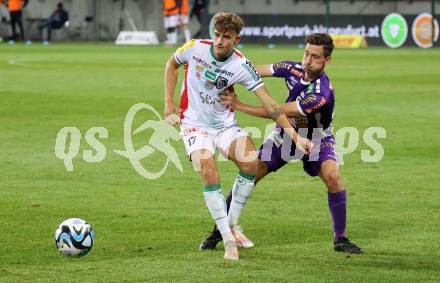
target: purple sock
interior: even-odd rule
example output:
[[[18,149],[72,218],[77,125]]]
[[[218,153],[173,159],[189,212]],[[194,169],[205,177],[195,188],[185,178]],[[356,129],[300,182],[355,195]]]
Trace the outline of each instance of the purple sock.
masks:
[[[335,193],[328,193],[328,205],[332,216],[334,233],[334,238],[342,237],[346,236],[345,232],[346,222],[346,190]]]

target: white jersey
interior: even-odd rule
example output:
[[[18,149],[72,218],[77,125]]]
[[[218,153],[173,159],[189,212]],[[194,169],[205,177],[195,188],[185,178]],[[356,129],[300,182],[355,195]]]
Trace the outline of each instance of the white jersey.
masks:
[[[213,57],[213,44],[212,40],[197,40],[193,39],[185,44],[176,51],[175,56],[176,61],[180,64],[185,64],[185,73],[181,91],[180,110],[181,125],[188,127],[195,127],[211,129],[219,129],[232,124],[236,123],[234,111],[220,104],[219,100],[219,94],[228,87],[236,83],[240,84],[250,91],[254,91],[264,85],[260,75],[257,72],[251,62],[244,57],[240,52],[236,50],[224,61],[219,61]]]

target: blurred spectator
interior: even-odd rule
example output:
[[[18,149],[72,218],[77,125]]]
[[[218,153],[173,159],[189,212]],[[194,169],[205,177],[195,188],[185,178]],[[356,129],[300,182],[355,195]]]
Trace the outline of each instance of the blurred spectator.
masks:
[[[10,40],[15,40],[19,38],[19,39],[24,40],[24,32],[22,20],[22,9],[27,5],[28,1],[29,0],[0,0],[0,4],[6,3],[5,4],[7,5],[10,15],[10,21],[12,32],[12,36],[11,34]],[[16,30],[16,25],[17,23],[20,31],[19,37],[18,34],[17,36]]]
[[[206,25],[205,22],[207,16],[209,4],[209,0],[195,0],[190,14],[190,19],[194,16],[196,16],[200,26],[198,31],[197,32],[194,36],[194,38],[200,38],[202,35],[203,39],[206,36],[203,31],[203,35],[202,32],[205,28]]]
[[[0,4],[0,43],[3,39],[2,36],[3,35],[2,32],[4,32],[3,24],[4,25],[9,24],[9,12],[6,6]]]
[[[43,39],[43,29],[47,28],[47,41],[51,41],[51,33],[53,29],[59,29],[65,26],[68,26],[69,22],[69,17],[68,13],[65,9],[64,11],[63,4],[58,2],[57,7],[47,21],[39,26],[40,34],[41,32],[41,36]]]
[[[169,45],[174,45],[177,43],[178,35],[178,29],[184,32],[184,36],[186,41],[191,40],[191,34],[189,30],[188,0],[163,0],[164,18],[164,24],[166,31],[167,35],[167,39],[165,43]]]
[[[185,41],[187,41],[191,40],[191,33],[189,27],[189,7],[188,0],[182,0],[176,2],[180,2],[180,6],[179,17],[180,15],[179,22],[179,28],[184,34]]]

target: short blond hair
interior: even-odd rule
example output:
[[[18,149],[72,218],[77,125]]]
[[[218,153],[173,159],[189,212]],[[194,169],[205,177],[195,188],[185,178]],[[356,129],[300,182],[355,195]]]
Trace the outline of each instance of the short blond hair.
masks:
[[[233,13],[229,12],[220,12],[214,15],[213,20],[214,28],[218,30],[220,32],[234,32],[238,35],[239,35],[244,25],[244,23],[243,19],[239,16]]]

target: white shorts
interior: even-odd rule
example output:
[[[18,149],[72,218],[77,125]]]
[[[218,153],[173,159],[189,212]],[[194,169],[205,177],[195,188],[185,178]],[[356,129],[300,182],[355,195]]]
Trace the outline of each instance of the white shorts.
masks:
[[[164,19],[164,24],[165,28],[174,28],[180,25],[187,24],[189,23],[189,19],[188,15],[184,15],[178,14],[180,15],[175,15],[165,16]]]
[[[216,147],[226,158],[226,151],[232,142],[241,137],[248,136],[248,133],[239,127],[238,124],[233,124],[220,129],[205,129],[194,127],[189,127],[181,126],[181,130],[180,135],[182,136],[188,156],[190,156],[194,151],[203,149],[208,150],[214,155]]]

